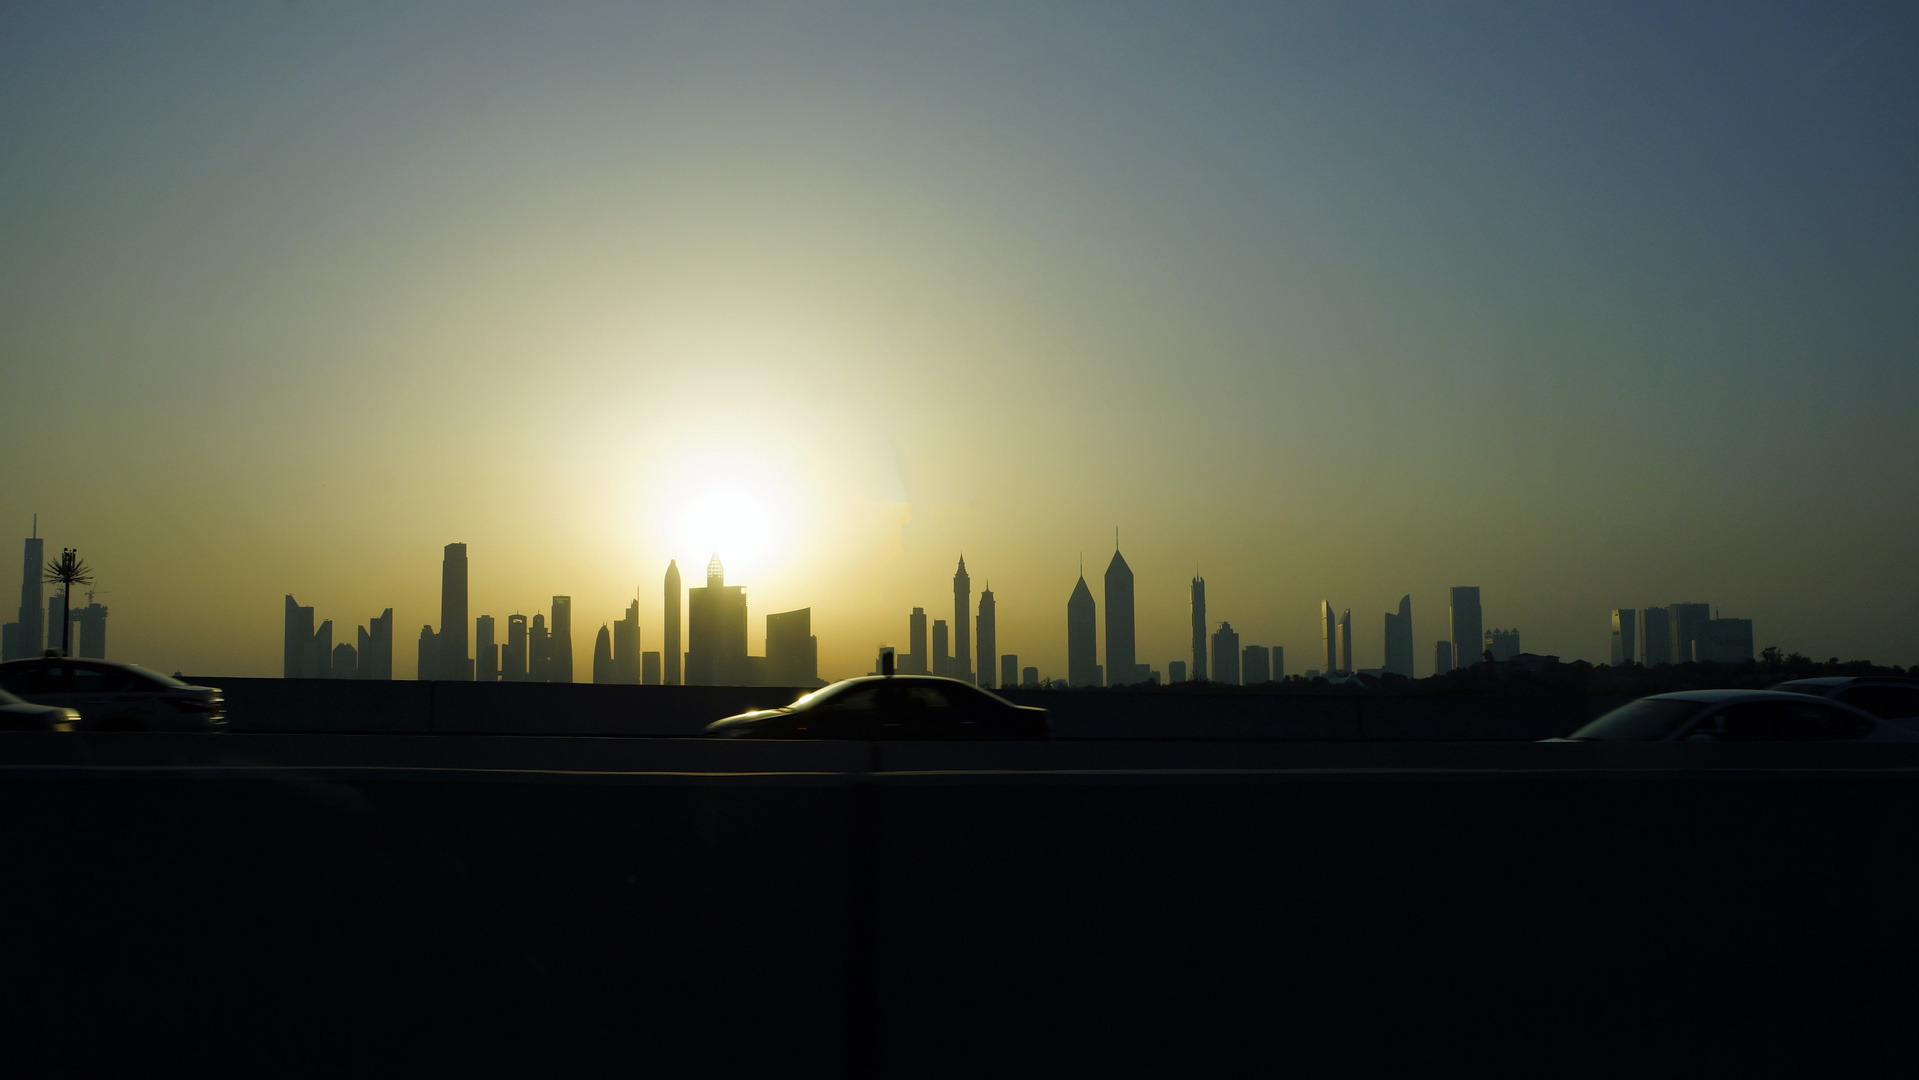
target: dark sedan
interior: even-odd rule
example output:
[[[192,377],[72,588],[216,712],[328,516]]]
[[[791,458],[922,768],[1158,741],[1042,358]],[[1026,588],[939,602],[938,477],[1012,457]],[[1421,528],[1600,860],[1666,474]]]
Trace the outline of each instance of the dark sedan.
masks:
[[[1543,740],[1550,742],[1585,741],[1659,742],[1665,741],[1734,742],[1919,742],[1919,734],[1849,705],[1792,693],[1764,690],[1721,689],[1670,693],[1641,698],[1593,720],[1563,739]]]
[[[858,678],[839,682],[804,696],[784,708],[745,713],[714,722],[706,727],[706,735],[722,738],[910,740],[1019,740],[1047,738],[1051,729],[1044,709],[1019,706],[967,683],[938,677],[891,676]]]
[[[1822,677],[1797,680],[1774,684],[1772,690],[1822,697],[1862,709],[1882,719],[1893,721],[1906,728],[1919,728],[1919,681],[1881,676],[1859,677]]]
[[[220,689],[194,685],[133,665],[100,660],[51,657],[0,663],[0,689],[36,704],[65,707],[79,713],[78,731],[142,731],[213,732],[222,730],[225,722],[224,699]]]

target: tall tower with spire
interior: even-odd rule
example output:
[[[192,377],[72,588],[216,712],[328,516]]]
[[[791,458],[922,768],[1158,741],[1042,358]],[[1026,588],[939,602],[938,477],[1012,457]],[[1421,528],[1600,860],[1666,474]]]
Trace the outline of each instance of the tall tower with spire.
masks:
[[[37,536],[37,513],[33,520],[33,533],[24,543],[23,573],[17,622],[6,625],[4,640],[0,645],[0,660],[35,658],[41,655],[46,637],[43,588],[44,540]]]
[[[1116,686],[1142,682],[1145,677],[1137,669],[1136,658],[1134,590],[1134,575],[1118,549],[1116,532],[1116,549],[1104,576],[1106,653],[1105,675],[1107,684]]]
[[[1068,601],[1068,682],[1072,687],[1101,686],[1103,681],[1097,658],[1097,622],[1096,603],[1084,579],[1083,570]]]
[[[682,584],[676,561],[670,559],[664,581],[663,641],[662,649],[663,679],[664,685],[680,685],[682,660],[681,615]]]
[[[977,636],[979,664],[976,683],[982,687],[993,688],[995,684],[994,672],[997,661],[996,618],[996,603],[989,581],[980,596],[976,629]]]
[[[970,605],[971,599],[970,580],[962,554],[953,581],[954,605],[954,629],[955,649],[951,676],[964,681],[974,681],[972,662]]]
[[[1191,643],[1192,667],[1190,678],[1194,681],[1208,681],[1207,626],[1205,580],[1196,575],[1191,582]]]

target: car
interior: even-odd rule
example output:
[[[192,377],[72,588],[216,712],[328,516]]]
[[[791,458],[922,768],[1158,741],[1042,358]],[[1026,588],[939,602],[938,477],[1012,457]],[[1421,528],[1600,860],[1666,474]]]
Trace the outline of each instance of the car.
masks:
[[[1919,680],[1880,676],[1858,677],[1823,677],[1794,680],[1776,684],[1770,689],[1825,698],[1846,703],[1886,720],[1897,722],[1903,727],[1919,729]]]
[[[62,707],[78,713],[77,731],[136,731],[217,732],[225,726],[224,694],[217,688],[192,685],[135,665],[95,659],[76,659],[57,656],[0,663],[0,689],[36,704]]]
[[[992,693],[959,680],[926,676],[870,676],[840,681],[803,696],[783,708],[748,712],[716,721],[706,726],[705,735],[718,738],[911,740],[1018,740],[1047,738],[1051,729],[1045,709],[1015,705]]]
[[[68,732],[73,730],[81,718],[77,712],[69,708],[29,703],[0,689],[0,731]]]
[[[1638,699],[1593,720],[1565,738],[1543,741],[1714,742],[1919,742],[1919,733],[1882,719],[1853,706],[1796,693],[1770,690],[1707,690],[1662,694]]]

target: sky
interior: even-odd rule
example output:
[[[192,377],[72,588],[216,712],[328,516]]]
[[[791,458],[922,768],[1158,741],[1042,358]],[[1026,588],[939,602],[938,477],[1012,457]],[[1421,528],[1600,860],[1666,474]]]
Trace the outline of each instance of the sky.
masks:
[[[1419,675],[1430,674],[1451,585],[1480,586],[1487,627],[1518,627],[1527,651],[1605,661],[1612,608],[1699,601],[1754,621],[1756,645],[1899,664],[1919,663],[1919,9],[1899,4],[633,4],[15,4],[0,11],[0,533],[74,547],[96,568],[113,658],[197,674],[277,675],[285,593],[335,622],[335,640],[392,606],[397,677],[411,677],[419,626],[438,622],[441,547],[468,544],[473,614],[533,613],[570,594],[579,678],[589,678],[592,634],[640,597],[643,649],[660,647],[661,574],[673,558],[693,585],[714,549],[748,595],[757,653],[766,613],[810,606],[825,678],[866,673],[879,644],[904,645],[911,606],[948,618],[955,560],[998,597],[1000,650],[1063,677],[1066,603],[1082,564],[1096,597],[1116,536],[1137,577],[1139,656],[1158,670],[1189,653],[1188,581],[1205,576],[1212,620],[1285,652],[1289,674],[1316,665],[1318,603],[1352,610],[1359,667],[1383,661],[1382,614],[1411,594]]]

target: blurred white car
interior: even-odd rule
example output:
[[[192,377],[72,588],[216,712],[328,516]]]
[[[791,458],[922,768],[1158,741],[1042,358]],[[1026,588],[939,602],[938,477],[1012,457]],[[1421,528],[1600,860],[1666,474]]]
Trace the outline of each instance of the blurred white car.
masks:
[[[1774,690],[1707,690],[1662,694],[1636,700],[1595,719],[1563,739],[1544,740],[1553,742],[1578,741],[1828,742],[1919,742],[1919,733],[1845,703],[1808,695]]]
[[[74,728],[81,731],[140,731],[217,732],[225,726],[225,701],[219,688],[197,686],[133,665],[100,660],[49,657],[0,663],[0,689],[31,702],[73,710],[80,717]]]
[[[0,731],[72,731],[80,720],[79,714],[71,709],[30,703],[0,689]]]

